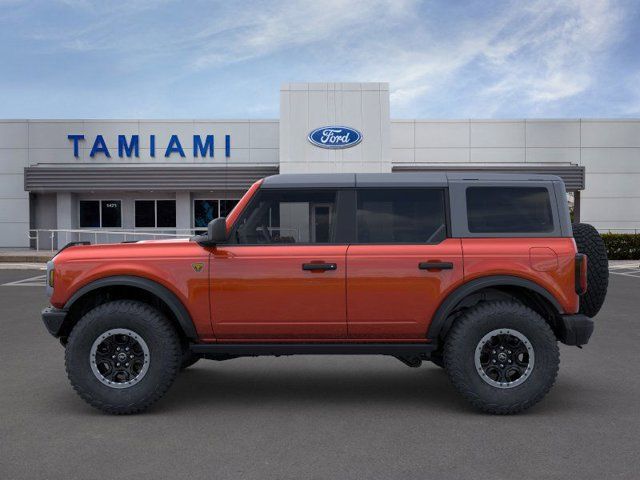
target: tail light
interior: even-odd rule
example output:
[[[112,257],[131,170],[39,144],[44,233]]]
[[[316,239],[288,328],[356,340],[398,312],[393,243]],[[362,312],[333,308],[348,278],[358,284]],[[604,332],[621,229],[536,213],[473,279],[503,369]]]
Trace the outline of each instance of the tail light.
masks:
[[[587,267],[588,259],[587,255],[578,253],[575,257],[575,290],[578,295],[583,295],[587,290]]]

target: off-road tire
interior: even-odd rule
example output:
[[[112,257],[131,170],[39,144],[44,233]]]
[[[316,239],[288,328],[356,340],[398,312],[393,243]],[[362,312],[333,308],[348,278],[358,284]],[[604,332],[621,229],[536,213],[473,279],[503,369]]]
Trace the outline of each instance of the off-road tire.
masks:
[[[76,324],[69,335],[65,353],[65,364],[68,377],[74,389],[91,406],[110,414],[130,414],[142,412],[148,408],[164,395],[176,378],[182,358],[179,337],[174,327],[160,311],[143,302],[128,300],[117,300],[100,305],[86,313]],[[90,354],[93,342],[110,329],[128,329],[136,333],[145,341],[149,351],[149,365],[145,375],[139,382],[126,388],[113,388],[102,383],[91,369]]]
[[[491,414],[515,414],[533,406],[545,396],[554,384],[559,366],[559,351],[555,335],[543,318],[534,311],[516,301],[495,301],[483,303],[471,308],[455,322],[445,340],[444,353],[445,370],[454,386],[474,407]],[[530,341],[534,353],[535,359],[531,373],[522,383],[511,388],[498,388],[487,383],[478,372],[474,361],[476,348],[483,337],[496,329],[510,329],[520,332]]]
[[[579,312],[589,317],[594,317],[600,310],[604,302],[607,293],[609,276],[607,252],[602,238],[596,229],[592,225],[581,223],[572,225],[574,238],[579,252],[587,255],[587,290],[585,294],[580,297],[580,307]]]

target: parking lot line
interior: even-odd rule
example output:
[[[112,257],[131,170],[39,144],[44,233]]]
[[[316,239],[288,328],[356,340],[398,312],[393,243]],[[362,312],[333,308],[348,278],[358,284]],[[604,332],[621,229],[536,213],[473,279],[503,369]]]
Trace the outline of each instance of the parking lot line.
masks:
[[[11,282],[0,285],[1,286],[28,286],[43,287],[45,284],[45,275],[40,275],[12,282]]]

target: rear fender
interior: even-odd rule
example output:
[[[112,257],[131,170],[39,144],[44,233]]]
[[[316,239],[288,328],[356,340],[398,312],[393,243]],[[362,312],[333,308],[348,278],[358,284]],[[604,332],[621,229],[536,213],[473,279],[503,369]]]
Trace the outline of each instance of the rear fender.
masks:
[[[446,334],[451,326],[453,319],[450,315],[454,311],[455,307],[459,304],[466,298],[476,292],[491,287],[515,287],[524,288],[538,294],[548,301],[559,316],[564,313],[562,307],[555,297],[547,290],[539,285],[529,280],[513,276],[501,276],[492,276],[476,279],[464,284],[449,294],[436,311],[428,330],[427,337],[430,339],[436,340]]]

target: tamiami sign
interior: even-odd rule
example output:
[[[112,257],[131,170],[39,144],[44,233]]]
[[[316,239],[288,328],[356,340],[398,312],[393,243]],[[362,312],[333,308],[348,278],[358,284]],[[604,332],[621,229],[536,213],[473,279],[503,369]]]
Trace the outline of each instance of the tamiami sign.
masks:
[[[167,158],[174,154],[185,158],[185,152],[181,142],[179,136],[174,134],[170,138],[166,148],[156,148],[156,135],[149,135],[149,149],[151,157],[156,157],[156,153],[162,155]],[[118,139],[117,156],[121,158],[130,157],[139,157],[140,143],[140,135],[118,135]],[[214,157],[215,138],[214,135],[193,135],[193,157]],[[92,144],[90,152],[90,157],[94,157],[97,155],[103,155],[107,158],[111,158],[112,154],[105,141],[103,135],[97,134]],[[73,149],[74,157],[79,158],[80,143],[85,141],[85,136],[82,134],[68,134],[67,137],[73,144]],[[226,134],[224,139],[225,151],[225,157],[230,157],[231,151],[231,136]]]

